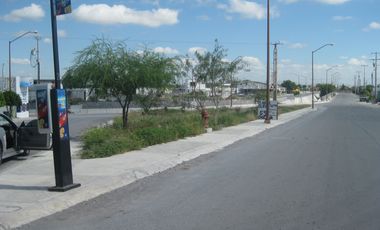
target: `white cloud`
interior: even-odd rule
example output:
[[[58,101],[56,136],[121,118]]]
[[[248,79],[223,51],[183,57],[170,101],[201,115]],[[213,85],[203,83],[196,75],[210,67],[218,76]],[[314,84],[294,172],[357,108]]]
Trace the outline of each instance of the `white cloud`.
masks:
[[[229,0],[229,4],[228,5],[224,4],[220,4],[219,3],[218,8],[224,10],[229,13],[233,13],[240,14],[242,17],[252,19],[259,19],[257,20],[264,19],[266,16],[266,7],[265,7],[261,4],[254,2],[243,0]]]
[[[350,20],[353,18],[350,16],[335,16],[334,15],[333,20],[338,21],[343,21]]]
[[[31,64],[30,63],[30,60],[25,58],[22,59],[18,58],[12,58],[11,61],[12,64],[27,65]]]
[[[191,47],[193,48],[189,48],[188,53],[191,54],[195,54],[197,51],[199,54],[203,54],[207,52],[207,49],[206,48],[198,47]]]
[[[314,1],[326,4],[335,5],[343,4],[348,2],[351,0],[314,0]],[[290,4],[300,2],[305,0],[279,0],[280,3]]]
[[[294,43],[292,44],[291,45],[290,43],[289,48],[294,49],[302,49],[306,47],[308,45],[301,43]]]
[[[299,0],[279,0],[279,2],[287,4],[290,4],[295,3],[301,1]]]
[[[64,30],[58,30],[57,33],[58,37],[64,38],[62,37],[67,37],[67,32]]]
[[[367,64],[365,60],[363,60],[356,58],[352,58],[348,60],[347,63],[347,64],[356,66],[365,65]]]
[[[370,22],[369,28],[372,29],[378,29],[376,30],[380,29],[380,23],[376,22],[372,22],[371,24]]]
[[[44,11],[40,5],[34,4],[32,3],[31,5],[23,8],[17,9],[12,11],[8,14],[2,17],[4,20],[9,21],[17,22],[23,20],[23,19],[28,20],[37,20],[42,18],[45,16],[45,12]]]
[[[264,65],[263,64],[260,60],[259,58],[255,57],[246,56],[242,58],[243,62],[244,62],[248,65],[248,69],[251,69],[260,70],[264,69]]]
[[[350,1],[351,0],[318,0],[318,2],[319,2],[332,5],[336,5],[343,4]]]
[[[210,17],[206,15],[199,15],[201,16],[197,16],[197,19],[204,21],[206,21],[210,20]]]
[[[179,54],[179,51],[175,49],[168,47],[156,47],[154,50],[154,52],[159,53],[170,55],[174,55]]]
[[[52,43],[52,39],[50,38],[44,38],[43,41],[44,43],[51,44]]]
[[[118,24],[132,24],[145,26],[150,27],[158,27],[164,25],[173,25],[179,23],[178,16],[179,12],[176,10],[161,8],[148,11],[140,11],[133,9],[127,7],[123,5],[116,5],[110,6],[106,4],[95,4],[93,5],[81,4],[73,13],[74,18],[80,21],[97,24],[107,25]]]

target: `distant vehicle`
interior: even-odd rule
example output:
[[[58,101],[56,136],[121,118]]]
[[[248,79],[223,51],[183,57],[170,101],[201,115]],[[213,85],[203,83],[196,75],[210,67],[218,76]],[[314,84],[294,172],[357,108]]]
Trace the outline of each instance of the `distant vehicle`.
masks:
[[[361,96],[359,99],[360,102],[369,102],[369,98],[366,96]]]
[[[2,162],[2,160],[13,156],[24,154],[29,154],[30,150],[47,150],[51,149],[51,134],[40,134],[38,131],[38,123],[37,119],[31,121],[26,124],[23,121],[19,127],[7,116],[3,114],[0,114],[0,165]]]

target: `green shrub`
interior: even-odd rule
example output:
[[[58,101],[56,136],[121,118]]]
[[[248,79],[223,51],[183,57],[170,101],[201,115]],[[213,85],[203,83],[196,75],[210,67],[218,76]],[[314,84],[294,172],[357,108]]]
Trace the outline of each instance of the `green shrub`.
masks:
[[[96,128],[88,130],[82,137],[84,145],[83,147],[82,158],[93,158],[106,157],[153,145],[172,141],[191,136],[199,135],[204,132],[203,123],[200,115],[198,111],[191,111],[169,110],[152,110],[149,114],[141,115],[141,112],[132,112],[129,116],[129,125],[128,129],[123,129],[121,118],[115,118],[113,126],[104,128]],[[214,130],[254,120],[256,119],[257,112],[257,108],[243,109],[224,109],[219,110],[218,117],[218,124],[212,118],[216,113],[215,109],[208,109],[210,115],[209,124]],[[291,107],[280,107],[279,112],[283,113],[306,107],[304,106],[293,106]]]

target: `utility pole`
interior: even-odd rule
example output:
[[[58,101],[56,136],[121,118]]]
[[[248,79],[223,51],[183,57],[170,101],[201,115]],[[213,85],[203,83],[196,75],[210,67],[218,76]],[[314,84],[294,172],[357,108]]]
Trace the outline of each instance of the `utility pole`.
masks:
[[[277,89],[278,71],[277,65],[278,63],[278,45],[282,45],[283,44],[279,42],[275,42],[277,43],[271,44],[274,46],[273,55],[273,75],[272,84],[274,88],[273,99],[275,101],[277,101]]]
[[[375,53],[371,53],[375,55],[375,58],[371,60],[375,61],[374,62],[373,64],[374,70],[375,77],[374,75],[375,80],[374,78],[375,84],[374,86],[375,90],[375,103],[377,103],[377,61],[379,60],[378,57],[379,52],[373,52]]]
[[[357,85],[356,74],[354,77],[354,91],[356,95],[357,92]]]
[[[264,124],[270,124],[270,117],[269,111],[270,107],[269,102],[270,104],[269,86],[270,82],[270,0],[267,0],[267,62],[266,81],[266,112]]]
[[[366,67],[369,65],[361,65],[364,69],[364,76],[363,74],[364,81],[363,79],[364,82],[364,88],[366,88]]]

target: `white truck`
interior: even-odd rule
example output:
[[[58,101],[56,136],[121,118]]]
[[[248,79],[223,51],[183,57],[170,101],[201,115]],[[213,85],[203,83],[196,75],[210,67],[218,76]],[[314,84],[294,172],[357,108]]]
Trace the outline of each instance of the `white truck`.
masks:
[[[38,131],[37,120],[32,120],[26,124],[23,121],[19,126],[15,123],[7,116],[3,114],[0,114],[0,165],[4,159],[18,155],[25,154],[29,154],[30,150],[47,150],[51,149],[51,134],[40,134]]]

